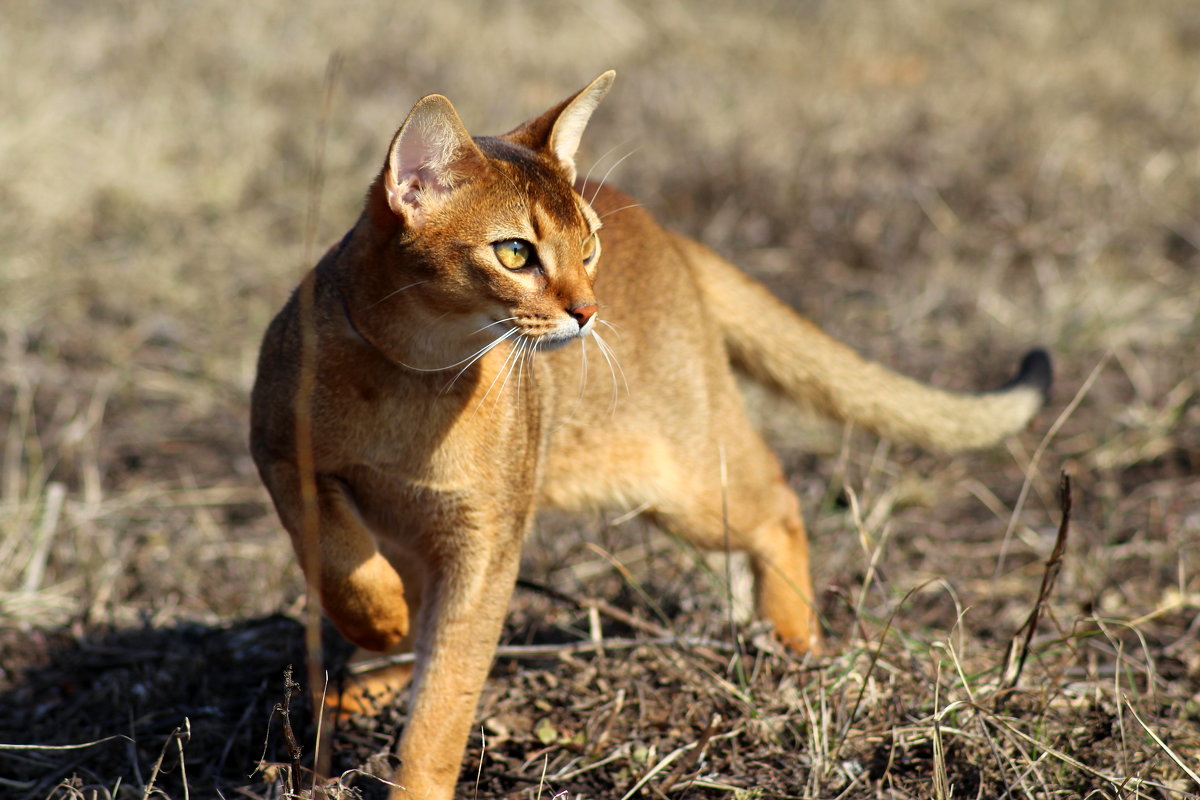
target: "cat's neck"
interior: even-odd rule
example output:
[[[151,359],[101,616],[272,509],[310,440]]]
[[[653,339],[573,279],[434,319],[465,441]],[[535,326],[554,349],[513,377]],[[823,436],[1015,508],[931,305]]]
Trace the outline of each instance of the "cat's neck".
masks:
[[[417,379],[444,383],[456,377],[466,379],[483,364],[485,358],[507,357],[511,350],[513,337],[505,326],[481,314],[461,314],[431,307],[418,290],[430,281],[415,274],[401,280],[399,288],[382,290],[365,275],[353,269],[352,264],[362,264],[362,253],[351,255],[339,254],[329,268],[333,291],[329,297],[327,314],[339,322],[333,327],[338,336],[349,339],[382,360]],[[403,270],[403,263],[393,263],[395,271]],[[370,258],[384,258],[383,253],[373,253]]]

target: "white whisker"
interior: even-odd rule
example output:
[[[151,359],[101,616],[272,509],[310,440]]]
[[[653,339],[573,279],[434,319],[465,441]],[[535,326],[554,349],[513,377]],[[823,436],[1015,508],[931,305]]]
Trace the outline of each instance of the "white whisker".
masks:
[[[535,341],[522,355],[521,362],[518,368],[517,381],[517,400],[518,408],[521,400],[522,382],[524,367],[528,361],[531,373],[531,382],[535,379],[533,368],[532,360],[535,356],[538,348]]]
[[[468,336],[476,334],[496,325],[509,321],[516,320],[516,315],[511,317],[497,320],[481,327],[471,332]]]
[[[626,140],[615,145],[608,150],[595,161],[586,174],[581,185],[586,184],[590,177],[590,176],[597,165],[619,148],[625,146],[629,140]]]
[[[430,282],[430,279],[425,279],[407,285],[389,293],[379,300],[367,306],[364,310],[368,310],[374,307],[396,295],[407,290],[422,284]]]
[[[524,346],[527,339],[526,334],[522,333],[517,338],[516,345],[508,354],[487,390],[473,411],[472,416],[479,411],[496,386],[497,381],[504,376],[498,397],[502,395],[504,387],[520,353]]]
[[[597,340],[597,344],[601,346],[603,351],[607,351],[610,354],[617,369],[620,374],[627,394],[630,393],[629,385],[618,359],[615,350],[596,333],[593,333]]]
[[[498,402],[501,398],[509,380],[512,376],[514,372],[518,372],[517,403],[519,404],[520,397],[519,372],[519,367],[523,364],[523,360],[529,348],[533,342],[527,335],[518,341],[515,350],[512,362],[502,382],[497,395]]]
[[[599,182],[595,191],[589,201],[589,205],[593,204],[600,191],[613,171],[625,160],[635,153],[639,148],[635,147],[615,162],[606,172],[604,176]]]
[[[620,328],[616,324],[603,319],[598,319],[597,322],[604,325],[614,331],[615,335],[616,333],[618,337],[623,337],[623,333]]]
[[[450,311],[446,311],[432,319],[421,329],[420,333],[423,334],[431,328],[438,322],[450,314]]]
[[[518,354],[517,359],[514,365],[514,370],[517,376],[516,385],[516,399],[515,403],[519,411],[521,401],[522,381],[526,353],[523,349]]]
[[[439,368],[423,368],[414,366],[407,363],[394,356],[388,356],[398,364],[410,370],[422,372],[435,372],[453,368],[455,365]],[[414,340],[418,336],[425,333],[439,321],[451,312],[447,311],[442,313],[425,324],[417,334],[413,335]]]
[[[599,220],[603,220],[619,212],[628,209],[641,207],[642,203],[632,203],[607,212],[599,216]]]
[[[444,395],[464,373],[473,364],[484,355],[503,341],[518,332],[518,329],[512,328],[507,331],[479,350],[467,359],[465,364],[446,385],[442,391]],[[428,370],[431,371],[440,371],[438,370]]]
[[[581,367],[579,391],[577,399],[577,403],[582,402],[584,395],[587,377],[587,366],[586,345],[589,337],[586,336],[582,338],[580,346],[581,358]]]
[[[619,387],[617,381],[617,372],[619,371],[628,396],[629,388],[627,380],[614,351],[594,330],[592,334],[595,338],[599,349],[609,366],[613,385],[613,396],[610,414],[615,413],[616,406],[619,393]]]

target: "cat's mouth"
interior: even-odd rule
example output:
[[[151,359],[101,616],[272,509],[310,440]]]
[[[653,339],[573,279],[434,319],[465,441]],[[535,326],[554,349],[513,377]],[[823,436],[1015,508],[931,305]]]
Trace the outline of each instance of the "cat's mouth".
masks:
[[[579,334],[562,337],[550,334],[535,339],[533,346],[536,351],[542,352],[546,352],[560,349],[577,340],[582,339],[585,334],[581,332]]]
[[[523,325],[519,324],[515,326],[519,332],[515,338],[516,341],[525,341],[527,346],[538,352],[558,350],[589,335],[594,327],[595,321],[590,318],[585,325],[579,326],[573,319],[562,323],[556,324]]]
[[[590,332],[590,326],[573,330],[565,330],[561,328],[555,328],[540,334],[525,334],[528,338],[532,339],[532,346],[537,351],[551,351],[560,349],[587,336]]]

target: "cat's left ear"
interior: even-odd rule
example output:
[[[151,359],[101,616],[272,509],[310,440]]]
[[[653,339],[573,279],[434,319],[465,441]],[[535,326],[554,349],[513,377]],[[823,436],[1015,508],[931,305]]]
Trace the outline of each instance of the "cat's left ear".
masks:
[[[567,173],[570,182],[574,183],[576,175],[574,159],[584,130],[593,112],[610,88],[615,77],[615,70],[608,70],[596,78],[585,88],[535,119],[528,121],[502,137],[554,156]]]
[[[485,167],[486,159],[473,141],[449,100],[437,94],[423,97],[413,108],[392,141],[383,173],[383,183],[388,204],[393,213],[404,220],[409,228],[416,230],[424,225],[432,211],[442,204],[456,185],[473,173]]]

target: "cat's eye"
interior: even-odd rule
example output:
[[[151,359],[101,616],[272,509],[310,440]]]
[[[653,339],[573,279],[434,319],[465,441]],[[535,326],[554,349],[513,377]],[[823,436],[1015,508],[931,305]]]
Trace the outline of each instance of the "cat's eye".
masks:
[[[582,252],[582,261],[584,265],[589,265],[595,258],[598,252],[598,236],[594,233],[587,238],[583,245]]]
[[[527,267],[537,265],[536,254],[532,245],[524,240],[513,239],[499,242],[493,244],[493,249],[500,263],[509,270],[517,270]]]

